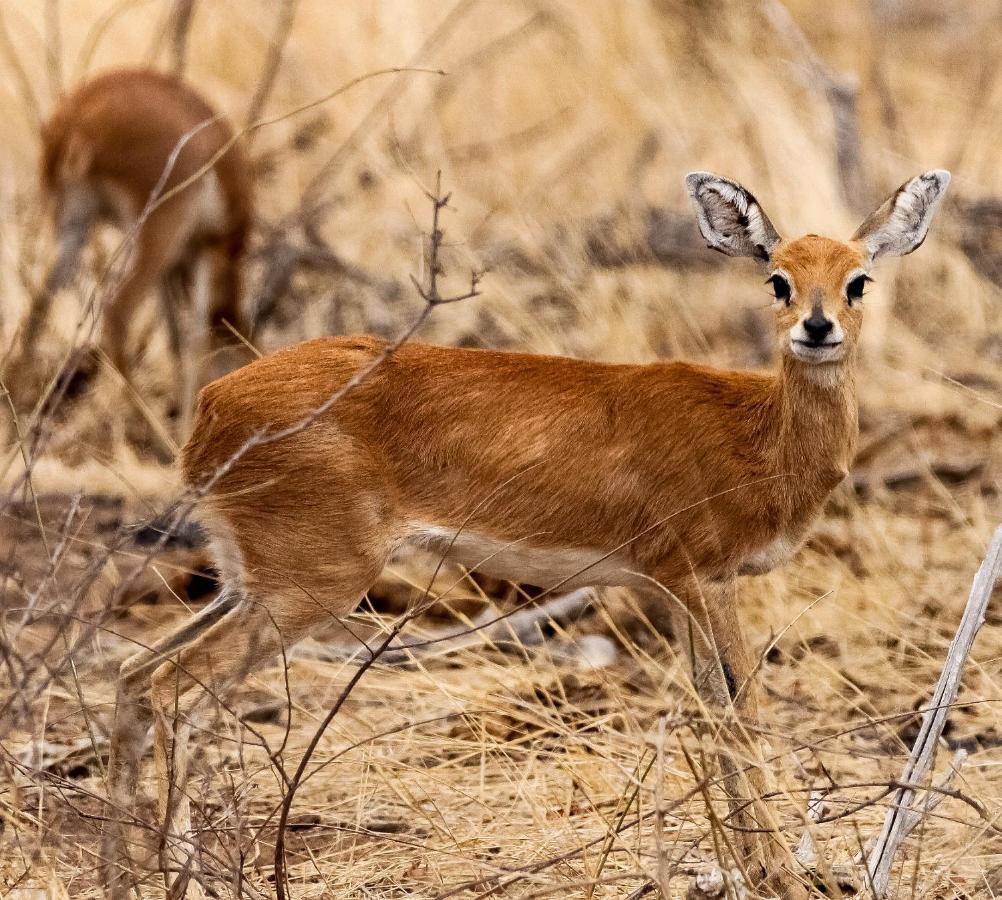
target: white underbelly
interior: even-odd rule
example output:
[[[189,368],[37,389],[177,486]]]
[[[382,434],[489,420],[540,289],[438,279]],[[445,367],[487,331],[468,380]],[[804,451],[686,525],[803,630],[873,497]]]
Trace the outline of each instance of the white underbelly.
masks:
[[[744,575],[764,574],[784,564],[790,560],[800,546],[800,542],[785,536],[781,536],[758,548],[745,557],[739,569],[739,574]]]
[[[175,229],[161,237],[173,252],[171,262],[176,262],[191,240],[200,236],[213,236],[223,233],[228,226],[226,201],[217,172],[213,168],[185,189],[179,202],[186,203],[186,210]],[[134,228],[144,211],[149,198],[137,198],[119,183],[109,178],[98,182],[100,191],[115,223],[123,230]]]
[[[460,531],[436,526],[419,526],[409,541],[473,570],[499,578],[550,588],[557,586],[569,589],[586,586],[635,584],[643,580],[633,570],[633,563],[624,555],[591,548],[564,547],[556,548],[541,546],[530,537],[520,540],[503,540],[465,530]]]

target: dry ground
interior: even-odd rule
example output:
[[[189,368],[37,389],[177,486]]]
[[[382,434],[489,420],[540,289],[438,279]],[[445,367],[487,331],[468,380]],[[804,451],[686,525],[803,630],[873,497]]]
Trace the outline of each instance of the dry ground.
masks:
[[[393,2],[332,4],[303,0],[296,7],[274,88],[259,115],[278,118],[368,71],[409,64],[448,71],[378,75],[325,104],[252,133],[261,219],[250,292],[260,297],[281,238],[299,242],[307,218],[356,275],[296,269],[258,343],[265,351],[320,332],[400,332],[420,308],[406,277],[419,270],[427,186],[439,168],[453,197],[448,271],[458,285],[467,266],[489,265],[482,298],[435,312],[423,339],[631,361],[678,355],[728,365],[769,365],[774,349],[758,270],[704,255],[686,211],[681,178],[691,168],[717,169],[750,185],[782,231],[847,233],[883,194],[920,169],[943,164],[955,171],[952,200],[919,253],[880,270],[868,301],[859,460],[806,548],[783,570],[742,584],[744,620],[762,660],[763,722],[791,845],[810,789],[829,790],[833,820],[816,828],[826,856],[844,862],[874,833],[956,624],[989,535],[1002,517],[1002,302],[997,285],[999,224],[970,205],[1002,195],[998,3],[788,3],[703,2]],[[672,644],[652,636],[632,614],[629,596],[617,593],[541,647],[515,653],[490,646],[367,671],[321,739],[292,811],[288,858],[293,897],[631,897],[660,875],[680,897],[693,866],[728,854],[708,815],[703,753],[712,745]],[[136,414],[109,373],[52,415],[38,444],[15,442],[11,415],[0,457],[0,742],[0,894],[38,888],[55,897],[94,897],[104,744],[118,662],[203,601],[212,587],[199,550],[175,545],[151,559],[150,535],[129,530],[168,506],[176,478],[151,445],[152,425],[169,430],[169,363],[152,314],[136,328],[153,334],[140,372],[148,416]],[[105,66],[146,61],[172,66],[171,2],[68,0],[0,9],[0,101],[6,136],[0,193],[0,346],[7,354],[49,249],[32,183],[38,120],[60,84]],[[210,870],[243,875],[268,897],[282,770],[291,771],[357,664],[319,659],[318,641],[306,652],[257,674],[203,723],[193,777]],[[1002,761],[1002,618],[997,597],[968,669],[937,768],[944,770],[952,747],[971,752],[956,789],[909,844],[896,877],[896,897],[995,895],[990,872],[1001,861],[999,765]],[[253,0],[196,4],[185,55],[186,75],[239,124],[245,123],[282,7]],[[32,421],[32,403],[68,348],[82,298],[100,287],[102,252],[96,250],[77,292],[61,298],[57,320],[26,363],[3,376],[22,434]],[[429,566],[402,559],[373,604],[391,610],[428,580]],[[858,144],[837,123],[828,99],[850,72],[858,79]],[[618,655],[597,666],[566,651],[591,634],[612,639]],[[462,616],[501,586],[465,581],[450,596]],[[151,822],[150,779],[132,812]]]

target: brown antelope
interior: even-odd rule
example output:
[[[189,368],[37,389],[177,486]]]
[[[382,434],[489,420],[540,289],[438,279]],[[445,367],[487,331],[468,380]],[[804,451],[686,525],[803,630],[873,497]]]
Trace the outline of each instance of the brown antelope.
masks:
[[[792,557],[831,490],[848,473],[857,437],[856,372],[863,297],[871,265],[880,257],[907,254],[920,245],[951,176],[938,169],[911,179],[869,217],[848,242],[812,235],[784,241],[747,189],[705,172],[687,176],[702,233],[713,250],[763,261],[773,288],[781,363],[777,374],[721,370],[684,362],[614,365],[573,359],[408,344],[395,351],[334,403],[329,398],[378,357],[385,345],[373,338],[322,338],[268,356],[207,386],[200,395],[193,434],[183,451],[182,474],[199,501],[224,585],[219,598],[182,628],[122,665],[109,773],[112,808],[104,849],[114,898],[125,898],[129,832],[113,818],[134,803],[143,737],[155,723],[155,756],[168,883],[191,872],[193,839],[186,785],[186,744],[191,717],[205,689],[221,690],[322,625],[349,615],[395,549],[409,543],[432,548],[474,570],[555,589],[624,584],[643,594],[653,616],[669,618],[688,649],[696,686],[709,705],[739,714],[726,717],[729,740],[754,749],[739,723],[753,723],[758,715],[754,670],[736,607],[736,576],[766,572]],[[806,895],[762,799],[764,779],[754,769],[747,777],[725,752],[721,755],[746,870],[785,898]],[[751,805],[737,802],[741,787],[752,792]]]
[[[214,347],[231,338],[224,323],[243,333],[246,324],[241,308],[241,267],[251,216],[251,184],[247,163],[239,145],[230,146],[232,128],[192,89],[174,77],[143,68],[112,71],[84,84],[62,101],[45,126],[42,135],[41,186],[52,207],[58,250],[42,291],[35,300],[22,338],[27,353],[47,315],[52,296],[73,279],[89,234],[97,222],[106,220],[125,232],[139,228],[126,249],[126,269],[120,278],[109,278],[110,290],[104,305],[100,345],[117,369],[128,379],[134,355],[127,332],[141,300],[152,287],[158,286],[171,349],[180,370],[179,401],[182,434],[187,435],[186,415],[190,419],[209,328]],[[182,327],[176,288],[180,286],[194,298],[188,335]],[[205,169],[205,173],[171,197],[164,195]]]

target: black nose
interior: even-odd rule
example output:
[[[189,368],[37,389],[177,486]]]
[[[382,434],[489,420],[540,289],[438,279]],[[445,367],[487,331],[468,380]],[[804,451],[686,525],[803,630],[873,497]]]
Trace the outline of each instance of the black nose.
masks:
[[[803,325],[806,332],[811,341],[815,343],[822,343],[833,329],[833,322],[823,316],[813,315],[804,321]]]

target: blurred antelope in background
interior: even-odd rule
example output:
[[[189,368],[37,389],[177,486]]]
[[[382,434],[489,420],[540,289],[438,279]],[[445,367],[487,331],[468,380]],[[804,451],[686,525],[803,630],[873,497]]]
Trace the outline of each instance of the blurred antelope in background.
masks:
[[[163,867],[174,897],[198,889],[186,780],[189,722],[206,690],[221,691],[322,625],[349,615],[395,549],[408,544],[430,548],[472,569],[558,591],[586,585],[624,585],[641,593],[653,619],[667,619],[689,652],[695,684],[706,703],[721,712],[727,743],[720,753],[744,869],[782,897],[806,897],[806,873],[796,871],[764,799],[765,778],[755,766],[758,705],[754,669],[736,606],[736,577],[766,572],[792,558],[829,494],[851,467],[858,432],[855,381],[865,287],[876,259],[909,253],[922,243],[950,176],[938,169],[911,179],[864,222],[848,242],[812,235],[784,241],[753,196],[736,182],[702,172],[687,176],[701,231],[712,249],[764,263],[774,292],[780,366],[777,374],[728,371],[683,362],[613,365],[574,359],[408,344],[398,349],[332,405],[330,397],[378,357],[385,345],[372,338],[321,338],[266,357],[207,386],[200,396],[194,430],[182,456],[183,478],[199,499],[224,586],[219,597],[180,629],[122,665],[109,767],[110,809],[103,854],[111,897],[125,900],[133,867],[122,810],[133,810],[143,741],[151,722],[164,838]]]
[[[138,349],[130,341],[130,325],[142,300],[152,287],[158,287],[171,350],[179,372],[180,433],[186,437],[205,350],[234,340],[225,325],[246,334],[241,301],[241,266],[252,216],[251,179],[243,151],[232,142],[232,128],[191,88],[172,76],[145,69],[111,71],[86,83],[63,100],[42,130],[41,187],[52,209],[58,251],[23,331],[22,345],[28,353],[44,322],[54,294],[71,282],[80,265],[81,253],[96,222],[109,222],[126,233],[137,230],[125,247],[126,269],[117,279],[112,274],[103,306],[100,347],[127,380]],[[189,315],[183,316],[180,307],[185,294],[191,298]],[[168,197],[173,189],[193,178],[192,183]]]

